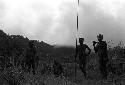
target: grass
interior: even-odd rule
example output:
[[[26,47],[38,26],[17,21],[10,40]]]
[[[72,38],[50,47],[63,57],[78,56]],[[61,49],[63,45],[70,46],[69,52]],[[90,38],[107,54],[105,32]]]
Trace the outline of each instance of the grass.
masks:
[[[76,78],[76,79],[74,82],[75,76],[75,63],[73,61],[69,62],[65,61],[62,63],[64,68],[64,71],[63,76],[57,77],[54,76],[52,70],[52,61],[51,63],[47,62],[48,63],[40,61],[36,76],[31,73],[28,73],[22,70],[21,67],[22,66],[16,67],[13,63],[11,68],[7,68],[3,71],[0,72],[0,85],[32,85],[84,85],[96,85],[100,84],[105,85],[112,85],[113,83],[117,83],[121,82],[124,83],[124,78],[125,80],[124,72],[123,75],[117,76],[119,75],[114,75],[114,78],[110,78],[107,80],[114,80],[112,81],[104,81],[100,79],[101,76],[99,72],[98,63],[98,57],[94,54],[92,53],[91,55],[87,57],[87,63],[86,67],[87,75],[88,79],[84,79],[84,78],[83,74],[79,68],[78,64],[76,64],[77,73]],[[113,57],[114,55],[113,53],[109,52],[109,57]],[[121,57],[121,55],[116,55],[119,56]],[[118,64],[118,62],[115,63]]]

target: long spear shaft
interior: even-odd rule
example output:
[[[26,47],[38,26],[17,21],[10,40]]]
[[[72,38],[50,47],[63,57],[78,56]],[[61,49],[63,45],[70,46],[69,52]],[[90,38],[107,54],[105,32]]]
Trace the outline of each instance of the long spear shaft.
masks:
[[[77,53],[78,49],[77,51],[77,35],[76,37],[76,47],[75,60],[75,81],[76,79],[76,72],[77,74],[76,65],[76,59],[78,51]],[[78,18],[79,20],[78,15],[79,10],[77,9],[77,33],[78,31],[79,25],[78,22],[79,24],[78,20],[79,22]],[[79,0],[78,1],[78,7],[79,9]]]
[[[76,79],[76,72],[77,74],[76,65],[78,63],[76,63],[77,51],[77,37],[76,39],[76,47],[75,58],[75,81]]]

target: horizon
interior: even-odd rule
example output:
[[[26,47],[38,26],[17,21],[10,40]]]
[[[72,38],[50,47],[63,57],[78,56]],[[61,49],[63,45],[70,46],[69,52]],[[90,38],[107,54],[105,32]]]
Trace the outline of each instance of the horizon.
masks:
[[[20,35],[19,36],[23,36],[24,38],[28,38],[29,40],[34,40],[39,42],[43,42],[55,47],[54,48],[60,48],[60,47],[69,47],[69,48],[75,48],[76,47],[76,42],[75,42],[75,45],[60,45],[60,44],[50,44],[42,40],[38,40],[38,39],[29,39],[29,37],[26,36]],[[117,43],[114,43],[111,39],[109,42],[107,42],[107,49],[110,46],[110,48],[113,48],[117,46],[125,47],[124,43],[122,41],[118,41]],[[88,45],[88,43],[84,41],[84,44],[88,45],[93,50],[94,48],[93,49],[92,42],[91,42],[91,45]],[[77,39],[77,45],[79,45],[78,39]],[[6,33],[7,35],[12,36],[10,34]],[[4,30],[2,30],[5,33],[5,31]],[[12,35],[16,35],[16,34],[12,34]],[[18,34],[17,34],[18,35]],[[97,42],[98,42],[98,41]]]
[[[23,38],[27,38],[30,40],[34,40],[39,42],[43,42],[48,44],[52,46],[54,46],[54,48],[59,48],[63,47],[70,48],[76,48],[76,45],[64,45],[54,44],[50,44],[44,41],[35,39],[30,39],[26,36],[20,35],[21,36],[25,37]],[[122,41],[120,41],[117,43],[113,43],[112,39],[111,41],[107,42],[107,46],[108,44],[107,49],[108,47],[108,50],[110,45],[110,48],[115,48],[113,47],[119,46],[125,48],[125,47]],[[87,44],[91,49],[93,53],[94,49],[92,45],[89,46],[85,41],[84,44]],[[77,40],[77,45],[79,45],[78,38]],[[12,36],[10,34],[6,33],[7,35]],[[5,31],[3,30],[2,30],[3,32]],[[13,35],[13,34],[12,33],[12,35]],[[91,44],[92,44],[92,43],[91,42]],[[109,44],[109,43],[110,43],[111,44]]]

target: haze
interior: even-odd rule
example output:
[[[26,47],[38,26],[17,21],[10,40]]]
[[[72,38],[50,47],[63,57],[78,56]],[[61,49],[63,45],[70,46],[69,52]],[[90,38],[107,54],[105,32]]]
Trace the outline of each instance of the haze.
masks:
[[[117,43],[117,42],[122,40],[124,43],[125,39],[125,11],[125,1],[123,0],[80,0],[80,6],[81,7],[77,8],[77,0],[0,0],[0,23],[1,27],[0,28],[4,31],[9,34],[13,34],[22,35],[31,39],[36,39],[50,44],[67,45],[75,45],[75,39],[79,37],[84,37],[85,39],[85,43],[89,44],[87,45],[92,45],[92,41],[97,39],[96,38],[97,34],[102,33],[104,36],[104,40],[109,41],[111,41]],[[76,17],[77,9],[79,9],[79,30],[77,34],[76,30]]]

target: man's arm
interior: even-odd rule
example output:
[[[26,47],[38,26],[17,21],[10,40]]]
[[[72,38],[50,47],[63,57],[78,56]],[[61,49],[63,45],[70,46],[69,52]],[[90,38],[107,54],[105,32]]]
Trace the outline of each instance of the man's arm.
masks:
[[[94,46],[93,44],[95,53],[99,52],[98,51],[98,43],[95,47],[95,43]]]
[[[105,49],[107,52],[107,45],[106,41],[104,41],[105,45]]]
[[[88,54],[92,53],[91,52],[91,50],[87,45],[88,52],[89,50]]]

